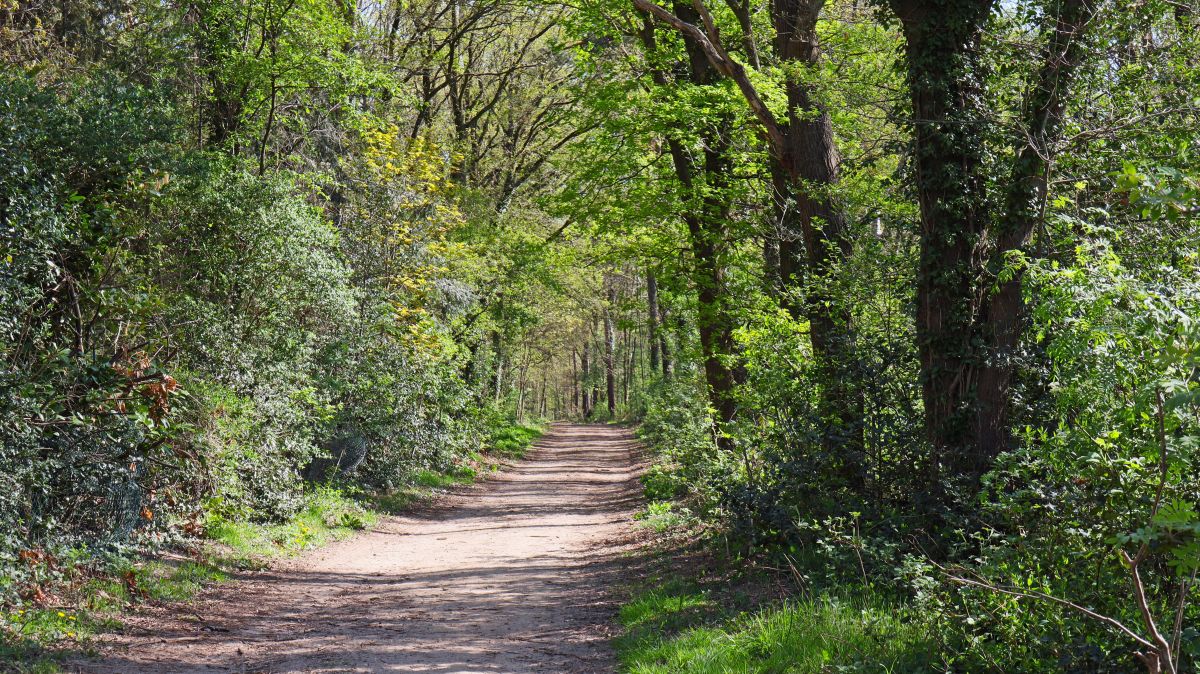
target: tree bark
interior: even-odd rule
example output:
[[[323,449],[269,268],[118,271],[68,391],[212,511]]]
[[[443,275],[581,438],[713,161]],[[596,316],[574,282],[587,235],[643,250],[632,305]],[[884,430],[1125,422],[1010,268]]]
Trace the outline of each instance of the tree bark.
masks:
[[[588,386],[591,378],[590,347],[590,334],[583,344],[581,361],[582,377],[581,387],[582,391],[582,410],[584,418],[589,418],[592,416],[594,401],[590,394]]]
[[[646,279],[648,316],[649,352],[649,357],[651,370],[656,371],[660,368],[661,363],[659,341],[659,315],[657,281],[653,273],[648,273]]]
[[[979,445],[971,437],[970,415],[975,412],[978,366],[983,357],[973,324],[979,305],[974,277],[977,257],[982,254],[989,216],[987,189],[980,169],[985,149],[985,111],[979,106],[984,84],[978,57],[982,29],[992,9],[992,0],[965,0],[950,7],[926,0],[893,0],[892,4],[902,24],[908,63],[907,78],[913,109],[916,186],[921,222],[916,322],[927,435],[933,451],[926,470],[930,490],[940,490],[943,470],[955,475],[974,473],[980,463]]]
[[[771,172],[781,233],[777,243],[769,239],[763,256],[769,285],[774,274],[785,284],[805,283],[805,304],[787,308],[809,322],[813,353],[821,370],[820,414],[825,427],[822,434],[825,452],[843,465],[840,471],[853,489],[860,489],[865,480],[861,391],[854,385],[852,313],[849,306],[830,290],[832,276],[842,261],[848,259],[853,250],[844,218],[829,191],[838,182],[838,158],[831,119],[802,78],[790,73],[784,80],[788,105],[786,118],[781,122],[769,109],[743,67],[723,49],[714,21],[700,0],[692,8],[676,2],[671,13],[648,0],[632,0],[637,7],[670,25],[685,38],[694,65],[698,56],[707,60],[709,80],[719,74],[733,80],[762,126],[771,154]],[[825,0],[775,0],[771,5],[771,17],[775,32],[775,59],[796,69],[817,66],[820,56],[816,25]]]
[[[607,404],[610,420],[616,417],[616,394],[615,351],[615,334],[612,315],[613,308],[616,303],[616,290],[610,283],[607,292],[608,305],[605,309],[604,316],[605,364]]]
[[[795,315],[809,320],[811,348],[818,364],[822,386],[818,410],[823,424],[822,443],[828,458],[838,464],[838,472],[851,490],[859,493],[866,484],[862,390],[856,384],[852,311],[844,299],[829,290],[838,267],[853,254],[845,217],[829,192],[838,183],[840,158],[834,140],[833,124],[828,112],[804,82],[792,75],[784,80],[788,103],[786,119],[778,127],[784,145],[773,153],[779,168],[773,169],[777,198],[785,200],[781,213],[782,235],[779,245],[780,274],[784,282],[804,287],[805,306],[789,307]],[[825,0],[775,0],[772,5],[776,55],[780,62],[811,68],[818,65],[821,57],[816,25]]]
[[[572,401],[574,410],[577,412],[581,411],[580,403],[581,403],[578,361],[578,351],[577,347],[572,347],[572,378],[573,392]]]
[[[697,296],[697,324],[703,359],[704,372],[711,405],[717,411],[717,422],[724,426],[736,418],[737,406],[733,395],[736,382],[733,370],[727,362],[735,356],[734,324],[727,290],[726,269],[729,246],[728,222],[730,213],[729,197],[724,193],[731,170],[729,128],[730,120],[722,119],[719,124],[707,125],[700,157],[695,159],[677,138],[667,138],[667,144],[677,179],[688,193],[702,192],[700,208],[683,214],[691,256],[691,277]],[[705,54],[705,47],[691,35],[683,33],[688,60],[688,79],[693,85],[710,86],[718,83],[720,74]],[[692,6],[677,1],[672,8],[683,21],[697,21],[700,15]],[[648,54],[656,50],[654,23],[648,19],[641,36]],[[655,78],[660,85],[666,84],[666,74],[657,71]]]
[[[994,5],[993,0],[975,0],[948,5],[930,0],[890,0],[903,28],[914,119],[916,181],[921,215],[921,250],[919,268],[917,325],[927,434],[933,450],[927,474],[931,489],[940,489],[943,477],[976,481],[1010,445],[1009,411],[1016,352],[1024,327],[1023,268],[1009,267],[1011,254],[1023,250],[1040,217],[1047,190],[1048,158],[1061,131],[1065,103],[1073,75],[1084,55],[1081,33],[1100,6],[1085,0],[1057,0],[1048,12],[1050,34],[1030,96],[1025,103],[1026,117],[1000,210],[992,206],[983,163],[989,131],[982,102],[984,74],[979,63],[979,42]]]
[[[660,334],[659,345],[662,358],[662,373],[664,378],[671,377],[673,370],[673,365],[669,340],[668,330],[666,329],[668,316],[667,309],[660,302],[659,307],[660,326],[659,329]]]
[[[1011,387],[1016,368],[1018,347],[1027,319],[1023,298],[1025,265],[1011,266],[1005,274],[1011,252],[1024,250],[1044,211],[1055,141],[1061,136],[1066,97],[1085,52],[1084,30],[1095,16],[1100,2],[1085,0],[1059,0],[1051,13],[1050,37],[1043,51],[1037,79],[1026,103],[1025,142],[1017,148],[1005,200],[1005,208],[998,224],[994,251],[990,258],[987,278],[995,283],[996,288],[983,307],[985,313],[981,321],[990,351],[979,376],[979,404],[975,433],[979,443],[982,465],[975,467],[975,473],[986,469],[997,455],[1011,447]]]

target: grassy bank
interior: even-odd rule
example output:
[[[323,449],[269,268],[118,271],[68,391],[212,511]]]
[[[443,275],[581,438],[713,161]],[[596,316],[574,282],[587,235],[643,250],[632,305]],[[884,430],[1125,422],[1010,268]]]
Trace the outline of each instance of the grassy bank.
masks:
[[[615,642],[622,671],[631,674],[822,674],[828,672],[896,673],[930,671],[924,655],[932,651],[927,634],[906,608],[862,592],[794,598],[751,607],[731,596],[709,593],[702,584],[689,580],[673,580],[637,593],[620,609],[620,621],[625,631]]]

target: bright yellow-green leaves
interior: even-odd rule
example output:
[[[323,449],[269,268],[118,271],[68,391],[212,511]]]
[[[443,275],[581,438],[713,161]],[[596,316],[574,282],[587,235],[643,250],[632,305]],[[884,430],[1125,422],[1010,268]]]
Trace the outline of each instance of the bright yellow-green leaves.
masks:
[[[458,205],[455,185],[450,176],[452,156],[436,143],[424,138],[411,139],[403,135],[396,124],[382,124],[361,132],[360,164],[347,166],[359,177],[362,196],[355,210],[356,220],[368,226],[362,234],[373,259],[367,263],[379,268],[378,281],[387,295],[394,335],[415,350],[430,355],[437,355],[449,344],[442,339],[443,329],[430,309],[436,290],[436,280],[451,274],[451,260],[462,253],[463,247],[448,237],[465,225],[465,218]]]

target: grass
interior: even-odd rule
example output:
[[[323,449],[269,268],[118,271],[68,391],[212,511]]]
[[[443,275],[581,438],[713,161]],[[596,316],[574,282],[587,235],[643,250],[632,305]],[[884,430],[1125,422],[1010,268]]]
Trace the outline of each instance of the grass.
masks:
[[[522,424],[513,424],[504,426],[493,432],[489,445],[489,453],[511,460],[518,460],[523,458],[531,445],[544,434],[544,430],[538,426]]]
[[[212,549],[212,557],[222,565],[243,568],[258,568],[271,559],[288,556],[350,536],[356,531],[373,526],[377,520],[377,514],[350,498],[333,489],[319,489],[311,495],[305,507],[288,521],[280,524],[264,524],[215,518],[206,525],[206,536],[217,545]]]
[[[913,609],[856,586],[840,587],[832,594],[819,594],[787,599],[764,599],[763,584],[749,577],[738,580],[709,576],[699,558],[689,565],[678,556],[680,542],[696,531],[696,517],[675,498],[681,493],[673,466],[655,465],[641,477],[647,505],[634,519],[662,536],[655,545],[658,559],[667,564],[667,571],[623,605],[618,616],[624,633],[613,641],[623,674],[831,674],[835,673],[912,674],[936,671],[926,659],[936,650],[928,626]],[[693,537],[703,548],[712,542]],[[676,542],[662,547],[673,535]]]
[[[680,506],[675,501],[651,501],[646,506],[644,510],[638,513],[634,517],[641,525],[651,529],[660,535],[675,531],[685,532],[692,525],[695,519],[687,508]]]
[[[641,592],[620,609],[620,620],[626,632],[614,641],[623,672],[630,674],[819,674],[838,672],[907,673],[931,671],[923,657],[933,650],[927,634],[907,608],[865,594],[847,597],[828,596],[793,600],[742,613],[730,612],[704,590],[677,580],[664,586]]]
[[[371,497],[372,507],[382,512],[394,514],[402,512],[415,504],[427,501],[449,488],[472,484],[481,478],[485,470],[499,470],[494,459],[519,460],[523,458],[532,444],[544,434],[543,428],[535,425],[509,423],[494,430],[486,445],[486,455],[474,453],[468,456],[469,463],[459,464],[445,471],[422,469],[412,476],[410,483],[385,493],[376,494]]]
[[[401,513],[415,504],[429,500],[449,488],[471,484],[478,480],[485,467],[495,470],[498,466],[486,464],[483,456],[475,454],[469,457],[473,463],[457,465],[447,471],[421,470],[413,475],[409,484],[385,493],[374,494],[370,499],[373,508],[381,512],[393,514]]]

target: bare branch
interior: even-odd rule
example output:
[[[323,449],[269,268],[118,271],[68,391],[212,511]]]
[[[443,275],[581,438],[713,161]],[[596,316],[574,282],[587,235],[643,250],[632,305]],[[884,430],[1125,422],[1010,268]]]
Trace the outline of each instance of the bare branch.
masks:
[[[939,567],[946,575],[949,580],[961,584],[979,588],[1015,597],[1040,600],[1061,605],[1115,628],[1132,639],[1142,647],[1157,650],[1157,646],[1117,620],[1094,611],[1071,601],[1040,592],[1020,590],[1014,588],[1001,586],[952,574],[946,569]]]

